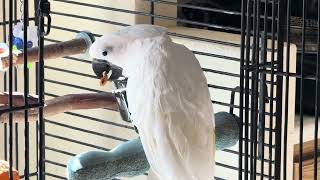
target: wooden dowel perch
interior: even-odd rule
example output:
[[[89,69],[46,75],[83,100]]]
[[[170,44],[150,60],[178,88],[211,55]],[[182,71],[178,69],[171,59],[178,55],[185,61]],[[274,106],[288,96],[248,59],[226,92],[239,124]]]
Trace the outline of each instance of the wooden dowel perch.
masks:
[[[73,110],[90,109],[105,108],[114,111],[119,111],[119,109],[116,97],[111,93],[98,93],[76,94],[72,94],[59,97],[49,100],[45,101],[44,113],[44,117],[49,117],[61,113]],[[15,123],[20,122],[24,122],[24,111],[18,111],[13,113],[13,120]],[[24,105],[23,96],[15,93],[13,97],[13,106],[19,106]],[[30,109],[29,112],[29,119],[28,117],[29,122],[36,121],[38,118],[38,109]],[[0,104],[5,105],[1,107],[6,107],[8,103],[7,98],[8,94],[0,94]],[[9,123],[9,118],[8,113],[0,114],[0,123]],[[36,96],[32,96],[29,98],[29,102],[37,102]]]
[[[13,92],[13,102],[14,106],[23,106],[24,104],[24,97],[23,93],[15,92]],[[7,93],[0,93],[0,106],[1,104],[4,105],[8,105],[9,103],[9,94]],[[30,104],[34,104],[38,102],[38,100],[37,96],[31,95],[29,95],[28,99],[28,103]]]
[[[50,60],[67,56],[79,54],[84,54],[88,49],[90,47],[94,40],[93,36],[89,33],[81,32],[78,38],[69,41],[46,45],[44,47],[44,59],[46,60]],[[31,63],[38,62],[38,55],[39,49],[40,48],[36,47],[34,48],[28,49],[28,62]],[[23,52],[21,54],[13,56],[13,64],[14,66],[24,64]],[[0,71],[9,67],[9,57],[5,57],[0,59]]]

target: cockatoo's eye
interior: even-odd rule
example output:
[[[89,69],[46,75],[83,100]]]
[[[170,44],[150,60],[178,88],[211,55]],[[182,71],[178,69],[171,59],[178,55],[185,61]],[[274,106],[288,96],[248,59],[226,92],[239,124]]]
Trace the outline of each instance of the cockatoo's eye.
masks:
[[[103,51],[102,54],[103,56],[107,56],[108,55],[108,51]]]

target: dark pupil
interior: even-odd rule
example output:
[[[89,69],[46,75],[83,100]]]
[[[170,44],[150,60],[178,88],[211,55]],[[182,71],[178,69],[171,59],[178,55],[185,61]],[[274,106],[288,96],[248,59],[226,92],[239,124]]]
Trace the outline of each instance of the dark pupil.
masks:
[[[107,56],[108,55],[108,51],[103,51],[102,54],[103,56]]]

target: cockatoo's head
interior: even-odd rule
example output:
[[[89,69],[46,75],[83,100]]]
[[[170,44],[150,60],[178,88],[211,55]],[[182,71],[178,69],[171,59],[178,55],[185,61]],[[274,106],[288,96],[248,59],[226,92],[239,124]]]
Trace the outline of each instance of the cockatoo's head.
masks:
[[[100,78],[106,77],[108,79],[108,72],[109,70],[105,67],[110,67],[110,63],[120,67],[124,69],[124,73],[131,62],[135,61],[137,57],[138,49],[141,50],[141,45],[144,40],[160,36],[163,36],[167,34],[167,32],[165,28],[159,26],[142,24],[140,25],[135,25],[124,28],[116,32],[105,35],[97,39],[92,45],[89,52],[91,57],[94,58],[93,63],[93,69],[96,75]]]

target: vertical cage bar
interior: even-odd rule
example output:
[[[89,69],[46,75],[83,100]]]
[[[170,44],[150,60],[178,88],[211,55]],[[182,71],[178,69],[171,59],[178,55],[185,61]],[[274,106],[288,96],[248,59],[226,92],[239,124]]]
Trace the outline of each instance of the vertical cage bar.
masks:
[[[246,41],[245,45],[246,47],[245,66],[244,68],[246,69],[245,72],[245,107],[244,105],[245,111],[245,156],[245,160],[244,179],[248,180],[249,170],[249,154],[248,156],[249,150],[249,93],[250,95],[249,84],[250,79],[249,76],[249,72],[247,68],[250,66],[250,53],[251,25],[251,0],[248,0],[247,3],[247,14],[246,37]]]
[[[36,133],[35,131],[36,139],[36,148],[35,146],[36,152],[36,162],[39,162],[39,155],[40,157],[39,148],[39,131],[40,133],[39,125],[39,121],[37,121],[36,124]],[[38,26],[39,16],[39,12],[38,12],[40,0],[34,0],[34,12],[35,20],[34,22],[36,26]],[[36,95],[38,95],[39,89],[38,84],[39,80],[38,73],[39,75],[38,68],[39,70],[39,65],[37,61],[35,64],[35,77],[36,81],[35,86],[35,91]],[[36,172],[38,172],[39,172],[39,167],[37,164],[36,168]],[[40,176],[39,173],[38,173],[37,178],[37,180],[40,180]],[[38,38],[39,36],[40,35],[38,31]],[[39,43],[39,41],[37,42]],[[37,45],[39,46],[39,44]]]
[[[19,127],[18,123],[15,123],[15,129],[14,127],[15,133],[15,163],[16,165],[15,167],[18,171],[19,169]],[[14,91],[17,92],[17,83],[18,85],[17,80],[18,82],[17,77],[17,70],[14,66]]]
[[[283,85],[283,75],[277,76],[276,103],[276,122],[275,126],[276,130],[275,141],[275,175],[275,179],[280,179],[281,177],[281,163],[282,157],[281,159],[282,149],[282,117],[282,109],[283,101],[282,103]],[[277,12],[278,10],[277,33],[277,70],[279,71],[283,71],[283,60],[284,40],[284,29],[283,27],[286,14],[286,11],[282,10],[285,8],[285,0],[279,0],[278,3]]]
[[[155,8],[155,4],[154,4],[153,0],[151,0],[150,3],[150,15],[151,13],[150,19],[150,23],[153,24],[154,24],[155,19],[154,16],[155,11],[154,13]]]
[[[42,9],[41,9],[47,1],[43,0],[39,0],[38,11],[38,27],[39,47],[39,52],[38,56],[39,60],[38,67],[38,83],[37,81],[38,87],[38,96],[39,100],[38,103],[42,105],[44,104],[44,17],[42,13]],[[45,180],[45,127],[43,113],[43,106],[39,108],[39,160],[38,164],[39,168],[38,174],[40,180]]]
[[[9,174],[10,180],[13,180],[13,115],[11,111],[11,110],[13,107],[13,101],[12,103],[13,97],[12,95],[13,87],[13,43],[13,1],[9,1],[9,40],[8,38],[9,44],[9,89],[9,134]]]
[[[239,137],[239,164],[238,162],[239,168],[238,175],[238,179],[241,180],[243,179],[243,132],[243,111],[244,91],[244,68],[245,48],[245,35],[246,37],[245,30],[246,20],[245,16],[246,8],[246,0],[242,0],[241,5],[241,40],[240,69],[240,103],[239,116],[240,120]],[[247,126],[246,123],[245,126]]]
[[[251,122],[250,131],[250,180],[254,180],[255,176],[256,176],[255,171],[255,159],[254,152],[256,141],[255,142],[256,133],[255,135],[256,130],[255,105],[255,88],[256,74],[255,70],[256,68],[255,67],[252,71],[251,88],[251,105],[250,118]],[[256,54],[259,53],[256,51],[257,43],[256,45],[257,30],[256,26],[257,22],[257,0],[254,0],[253,3],[253,34],[252,53],[252,58],[251,60],[253,68],[256,64],[255,63]]]
[[[255,74],[255,69],[254,69],[251,74],[252,74],[251,85],[251,98],[250,96],[251,102],[251,106],[250,117],[251,122],[250,131],[250,179],[253,180],[256,175],[254,172],[254,162],[255,156],[254,158],[255,134],[256,125],[255,127],[256,122],[255,115],[255,104],[254,106],[255,98],[255,88],[255,79],[256,81]],[[252,66],[256,65],[255,64],[255,60],[257,52],[256,51],[256,40],[257,32],[256,25],[257,7],[257,0],[254,0],[253,3],[253,35],[252,54],[252,60],[251,58]]]
[[[305,47],[305,36],[306,18],[306,9],[307,1],[305,0],[303,0],[303,13],[302,32],[302,43],[301,62],[301,75],[300,84],[301,82],[300,91],[300,120],[299,118],[300,123],[300,127],[299,132],[300,132],[299,137],[299,180],[302,180],[303,174],[302,170],[303,154],[303,142],[304,124],[304,116],[303,118],[304,112],[304,106],[303,108],[304,102],[304,98],[303,100],[304,94],[304,65]]]
[[[40,158],[39,146],[40,148],[39,143],[40,136],[39,134],[40,130],[39,126],[39,122],[37,120],[36,125],[36,149],[35,147],[36,151],[36,162],[39,162],[40,161],[39,156]],[[38,74],[39,74],[38,72],[39,66],[37,61],[36,66],[36,73],[35,71],[36,78],[36,82],[40,81],[37,79],[39,79]],[[38,83],[36,83],[36,94],[38,95],[39,88],[38,87]],[[39,166],[37,164],[36,168],[36,171],[39,172]],[[38,175],[37,178],[37,180],[40,180],[40,175]]]
[[[28,39],[27,30],[29,22],[29,4],[28,6],[29,1],[28,0],[24,0],[23,3],[23,29],[24,27],[23,37],[24,41],[23,46],[24,69],[24,103],[26,107],[28,106],[29,80],[29,73],[27,65],[28,63],[27,50],[28,48],[27,43]],[[24,172],[25,180],[29,180],[29,168],[30,164],[29,151],[29,130],[28,113],[28,109],[26,109],[25,112],[25,128],[24,132],[25,140],[25,165]]]
[[[18,127],[19,127],[18,123],[15,123],[15,160],[16,166],[15,166],[18,171],[19,169],[19,131]],[[16,25],[18,21],[18,17],[17,13],[18,7],[17,9],[18,4],[17,6],[17,0],[14,0],[14,24]],[[18,68],[14,67],[14,91],[17,92],[18,81],[17,78],[17,69]]]
[[[288,147],[287,149],[288,137],[288,118],[289,111],[288,107],[289,99],[289,81],[290,79],[288,75],[286,78],[285,85],[286,89],[285,94],[285,110],[284,129],[284,146],[283,165],[283,179],[286,180],[287,178],[287,153]],[[286,25],[286,38],[287,42],[286,53],[286,73],[288,74],[290,71],[290,42],[291,44],[290,37],[291,28],[290,27],[291,23],[290,18],[291,20],[291,0],[287,0],[287,6]]]
[[[272,14],[271,33],[271,70],[270,77],[271,75],[270,94],[271,99],[273,99],[274,95],[274,74],[275,50],[275,25],[276,17],[275,12],[276,4],[275,0],[272,0]],[[270,101],[270,124],[269,122],[270,130],[271,130],[269,134],[269,166],[268,170],[269,174],[269,180],[271,179],[272,175],[272,154],[273,148],[272,150],[273,139],[272,141],[273,135],[273,131],[272,133],[273,127],[273,122],[274,118],[273,113],[274,115],[274,109],[273,107],[274,101]]]
[[[317,2],[318,4],[318,8],[317,6],[318,12],[317,16],[318,21],[317,28],[317,55],[316,72],[316,76],[315,103],[315,118],[314,127],[315,125],[314,134],[314,155],[313,153],[314,159],[314,180],[317,180],[318,172],[317,173],[318,167],[318,128],[319,104],[319,79],[320,53],[320,0],[318,0]]]
[[[6,25],[6,0],[2,0],[2,12],[3,17],[2,21],[3,35],[3,40],[6,44],[7,40]],[[7,124],[4,124],[4,137],[3,135],[4,141],[4,147],[3,145],[4,151],[4,159],[7,160],[8,160],[8,148],[7,135],[8,137],[7,128]],[[7,91],[7,76],[5,71],[4,75],[3,80],[4,78],[4,91]]]
[[[260,134],[261,140],[259,148],[261,149],[261,154],[259,154],[261,162],[261,167],[260,165],[261,173],[260,180],[264,180],[264,163],[265,149],[264,145],[265,139],[265,111],[266,95],[268,91],[267,89],[266,80],[266,74],[262,72],[261,77],[261,82],[260,89],[262,96],[260,100],[260,112],[259,112],[261,123],[260,121],[261,130]],[[264,13],[264,21],[263,34],[264,32],[262,39],[262,50],[261,54],[262,54],[261,61],[262,65],[267,63],[267,59],[268,37],[267,38],[268,30],[268,13],[269,7],[268,9],[269,0],[265,0]],[[273,98],[269,101],[273,102]],[[265,71],[265,66],[263,68]],[[271,131],[268,132],[271,133]]]
[[[271,32],[271,71],[270,75],[271,80],[270,89],[270,95],[271,99],[273,99],[274,91],[274,63],[275,45],[275,20],[276,22],[275,14],[275,10],[276,4],[275,0],[272,0],[272,13]],[[273,159],[272,156],[272,146],[273,142],[272,139],[273,135],[271,134],[274,132],[270,131],[269,136],[269,160],[270,158],[269,165],[269,170],[268,168],[269,174],[269,179],[271,179],[272,175],[272,165],[271,160]],[[273,113],[274,115],[273,108],[273,101],[270,101],[270,121],[269,125],[270,130],[273,130]]]
[[[258,121],[259,123],[258,114],[258,98],[260,97],[258,89],[259,81],[259,75],[258,77],[259,69],[260,49],[260,0],[257,0],[256,5],[256,18],[255,16],[256,21],[256,25],[255,30],[256,28],[256,37],[255,39],[256,43],[256,47],[255,51],[256,51],[255,57],[253,62],[253,66],[255,67],[252,78],[254,83],[253,86],[253,91],[252,95],[254,96],[254,105],[253,109],[254,109],[253,113],[254,117],[254,151],[253,155],[254,159],[254,163],[253,167],[254,167],[253,171],[255,175],[254,178],[255,180],[257,176],[257,152],[258,140],[257,142],[258,136]],[[263,176],[262,173],[261,176]]]

